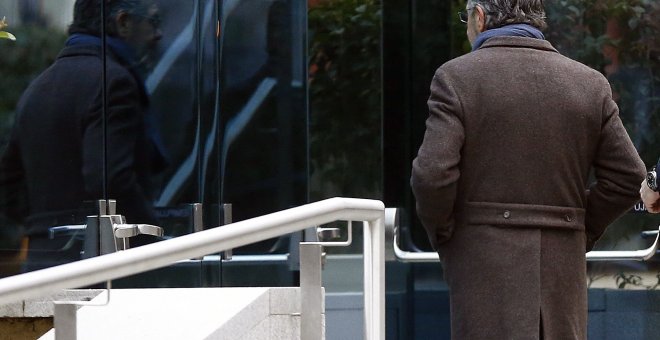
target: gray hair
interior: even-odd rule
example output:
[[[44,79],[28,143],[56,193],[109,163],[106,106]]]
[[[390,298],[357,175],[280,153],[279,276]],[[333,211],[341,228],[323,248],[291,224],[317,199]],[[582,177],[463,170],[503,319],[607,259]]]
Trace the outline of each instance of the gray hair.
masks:
[[[528,24],[542,30],[547,27],[545,20],[546,18],[543,0],[468,0],[468,8],[477,5],[482,7],[486,13],[486,29],[491,29],[501,27],[510,24]]]
[[[69,34],[78,33],[90,34],[97,36],[101,36],[101,1],[105,1],[106,13],[106,34],[110,36],[117,36],[117,30],[114,21],[120,11],[124,11],[130,14],[146,15],[149,7],[155,3],[153,0],[76,0],[74,6],[73,21],[69,28]]]

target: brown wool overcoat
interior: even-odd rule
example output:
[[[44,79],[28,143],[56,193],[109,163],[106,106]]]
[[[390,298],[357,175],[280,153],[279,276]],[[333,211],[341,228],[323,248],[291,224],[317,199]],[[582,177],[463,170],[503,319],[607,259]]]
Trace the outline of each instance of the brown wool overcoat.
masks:
[[[561,55],[547,41],[520,37],[496,37],[490,39],[478,50],[445,63],[436,72],[432,81],[425,137],[413,165],[411,183],[417,203],[417,212],[441,261],[450,291],[452,339],[465,339],[534,339],[557,340],[586,339],[587,317],[585,248],[589,251],[608,225],[636,202],[645,169],[620,120],[609,83],[599,72]],[[589,182],[592,169],[596,182]]]

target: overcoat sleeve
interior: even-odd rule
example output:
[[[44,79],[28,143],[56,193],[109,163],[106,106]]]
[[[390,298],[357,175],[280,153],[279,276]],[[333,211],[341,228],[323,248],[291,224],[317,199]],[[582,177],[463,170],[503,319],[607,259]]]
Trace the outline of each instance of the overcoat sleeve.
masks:
[[[0,157],[0,219],[7,225],[7,219],[15,223],[22,224],[28,213],[27,190],[25,179],[25,174],[18,144],[18,129],[15,125],[11,132],[9,143]]]
[[[432,80],[428,104],[429,110],[423,142],[413,163],[411,179],[411,185],[416,201],[416,207],[417,213],[429,237],[431,245],[437,250],[439,245],[447,241],[451,236],[455,223],[454,210],[458,181],[460,176],[459,165],[461,157],[460,152],[464,142],[464,127],[461,119],[462,111],[460,102],[450,77],[440,67]]]
[[[618,107],[612,98],[611,89],[604,77],[601,85],[605,92],[602,108],[601,138],[596,153],[593,164],[596,181],[590,188],[587,199],[587,205],[585,223],[587,239],[586,251],[592,250],[594,244],[601,236],[609,224],[628,210],[635,202],[639,201],[639,187],[645,176],[645,166],[629,137],[619,117]]]

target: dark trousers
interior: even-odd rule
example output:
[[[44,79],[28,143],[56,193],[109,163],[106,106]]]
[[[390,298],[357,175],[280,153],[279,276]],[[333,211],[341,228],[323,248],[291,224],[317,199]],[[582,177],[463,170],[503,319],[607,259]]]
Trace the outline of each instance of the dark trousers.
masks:
[[[28,252],[27,259],[23,266],[22,271],[27,272],[42,269],[76,261],[81,259],[81,253],[84,242],[75,236],[58,237],[51,239],[46,235],[37,234],[29,237]]]

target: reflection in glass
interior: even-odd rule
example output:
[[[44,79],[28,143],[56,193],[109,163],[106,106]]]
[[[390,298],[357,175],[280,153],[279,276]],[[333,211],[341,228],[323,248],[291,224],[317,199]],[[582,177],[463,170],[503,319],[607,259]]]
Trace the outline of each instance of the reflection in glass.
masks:
[[[304,82],[302,76],[302,31],[299,6],[293,1],[223,1],[221,7],[216,8],[216,1],[181,2],[162,0],[161,7],[165,27],[160,59],[147,81],[147,87],[152,95],[152,104],[166,149],[171,153],[172,165],[161,178],[160,191],[155,204],[162,211],[181,204],[202,202],[217,213],[219,203],[233,203],[235,221],[306,202],[306,186],[306,150]],[[208,216],[210,227],[219,223],[217,216]],[[222,17],[218,25],[216,15]]]
[[[34,215],[33,211],[54,211],[55,219],[41,220],[40,234],[55,226],[85,224],[85,216],[95,214],[95,201],[102,198],[117,199],[117,214],[125,215],[129,223],[147,223],[163,226],[167,238],[192,232],[190,203],[204,203],[205,227],[221,225],[221,204],[232,203],[235,221],[307,203],[307,134],[305,40],[306,6],[303,2],[279,0],[217,1],[144,0],[138,10],[111,11],[107,13],[126,13],[119,25],[105,27],[108,34],[105,108],[100,88],[102,71],[99,32],[76,31],[77,36],[67,37],[66,33],[74,1],[51,1],[43,7],[15,3],[14,9],[25,8],[26,13],[13,32],[20,36],[44,37],[38,45],[29,43],[37,39],[20,40],[14,45],[3,44],[2,63],[5,90],[1,98],[0,138],[7,145],[13,128],[18,98],[32,81],[50,65],[65,44],[85,45],[96,60],[86,69],[73,70],[55,80],[65,82],[90,82],[75,86],[76,101],[67,107],[88,113],[77,120],[72,113],[67,122],[49,124],[42,116],[24,125],[32,130],[13,134],[17,137],[42,148],[31,152],[47,182],[58,187],[45,189],[38,181],[28,180],[29,199],[55,207],[40,209],[31,200],[23,217]],[[40,94],[39,100],[26,100],[17,107],[43,105],[43,116],[59,107],[55,101],[44,100],[50,94],[62,102],[70,97],[58,92],[74,92],[68,83],[35,81],[31,91]],[[79,258],[84,236],[79,229],[71,228],[55,247],[69,251],[66,262]],[[23,221],[3,221],[3,232],[14,229],[13,235],[2,236],[3,248],[13,254],[21,246]],[[288,238],[284,237],[238,251],[289,252]],[[0,188],[5,203],[16,190],[9,187],[25,184],[9,179]],[[122,34],[130,49],[117,48],[115,39]],[[87,57],[73,57],[65,60],[71,65]],[[98,23],[100,16],[93,13],[87,18]],[[53,245],[54,241],[44,236],[45,244]],[[11,149],[22,153],[25,147]],[[65,146],[64,140],[77,147]],[[6,163],[24,165],[22,161]],[[79,179],[73,185],[69,178]],[[84,182],[85,176],[95,179]]]
[[[29,158],[31,162],[30,167],[40,162],[39,152],[23,157],[23,150],[18,145],[29,144],[35,147],[49,146],[50,139],[55,137],[41,134],[31,135],[29,140],[19,134],[19,130],[37,129],[44,124],[38,121],[33,123],[34,117],[26,117],[31,121],[18,123],[23,119],[16,113],[22,109],[17,107],[18,101],[30,82],[55,60],[66,39],[65,26],[57,24],[62,13],[43,12],[34,2],[5,1],[0,6],[0,16],[6,16],[12,32],[19,38],[15,42],[0,40],[0,73],[2,77],[0,84],[0,139],[2,147],[3,158],[0,164],[0,239],[0,276],[16,274],[21,271],[21,266],[27,257],[28,239],[24,234],[33,227],[25,221],[32,212],[41,213],[47,205],[58,205],[59,201],[53,202],[39,199],[40,193],[35,184],[28,186],[23,161]],[[61,158],[62,154],[54,153],[49,156],[45,169],[53,168],[60,163],[73,161]],[[63,133],[71,133],[73,127],[61,126]],[[69,212],[74,215],[81,201]],[[66,242],[58,245],[59,249],[66,248]],[[24,98],[21,108],[33,103],[26,103]],[[46,106],[51,103],[43,101],[42,105]],[[37,97],[36,101],[40,102],[43,98]],[[62,180],[54,175],[53,179]],[[34,173],[28,176],[39,176]],[[36,169],[37,172],[46,170]],[[69,252],[69,248],[62,251]]]
[[[220,107],[221,117],[219,126],[220,150],[218,156],[218,171],[210,171],[209,179],[219,191],[220,203],[232,203],[234,220],[240,220],[307,203],[307,131],[305,49],[305,3],[300,1],[288,0],[265,1],[261,0],[239,1],[224,1],[222,11],[220,77]],[[289,244],[286,238],[264,242],[253,249],[261,251],[289,252]]]
[[[158,145],[157,131],[152,127],[149,112],[149,99],[143,81],[150,64],[150,57],[162,34],[152,19],[159,16],[158,5],[152,0],[129,2],[109,2],[106,7],[106,26],[101,25],[101,8],[96,0],[77,0],[74,7],[62,6],[59,10],[73,12],[73,20],[68,28],[68,37],[62,45],[56,60],[46,70],[33,70],[34,77],[17,104],[8,143],[0,162],[3,193],[6,197],[2,211],[10,213],[20,208],[21,213],[16,215],[27,238],[28,252],[24,270],[33,270],[80,259],[87,216],[99,214],[97,200],[109,198],[117,199],[121,213],[130,221],[153,224],[157,222],[152,206],[151,176],[165,165],[166,160]],[[26,25],[45,25],[60,13],[43,13],[41,7],[22,2]],[[131,242],[133,246],[154,241],[143,237],[135,237]]]
[[[18,11],[18,4],[12,4],[2,3],[0,7],[0,16],[6,17],[9,27],[6,29],[21,38],[18,42],[0,39],[0,73],[3,77],[0,81],[0,140],[1,150],[5,149],[8,142],[10,129],[13,125],[15,106],[22,92],[30,81],[37,73],[50,64],[57,54],[65,36],[60,30],[53,28],[46,30],[36,25],[29,24]],[[20,264],[27,254],[19,249],[26,249],[27,245],[22,236],[22,222],[20,216],[24,215],[23,208],[16,211],[6,211],[0,214],[0,277],[20,272]],[[16,182],[0,188],[0,207],[20,206],[11,202],[21,201],[25,199],[23,184]]]

